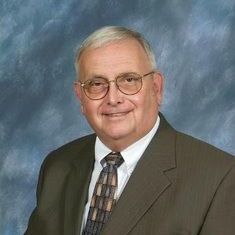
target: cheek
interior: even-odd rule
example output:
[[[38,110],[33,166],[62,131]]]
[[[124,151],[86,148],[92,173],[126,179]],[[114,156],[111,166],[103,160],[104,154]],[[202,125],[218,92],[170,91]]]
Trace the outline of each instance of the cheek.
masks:
[[[136,102],[140,108],[145,109],[150,107],[157,99],[157,95],[156,90],[152,87],[148,87],[150,88],[143,90],[139,95],[137,100],[136,98]]]
[[[143,94],[142,95],[142,99],[140,99],[138,105],[139,103],[139,109],[143,116],[148,119],[149,115],[153,115],[153,113],[155,113],[157,109],[158,103],[158,99],[157,94],[153,87],[151,88]]]
[[[87,118],[88,119],[95,119],[99,116],[98,113],[99,115],[100,105],[98,101],[96,101],[84,100],[82,107],[83,107],[82,109],[83,113]]]

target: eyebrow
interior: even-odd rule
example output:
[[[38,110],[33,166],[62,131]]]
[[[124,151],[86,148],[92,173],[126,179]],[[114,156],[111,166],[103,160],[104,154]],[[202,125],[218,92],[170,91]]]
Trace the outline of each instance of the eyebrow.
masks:
[[[85,80],[88,80],[100,78],[108,79],[107,78],[105,75],[97,74],[93,74],[89,76],[88,79]]]
[[[92,77],[92,79],[101,78],[107,79],[108,78],[102,75],[96,75]]]
[[[104,75],[100,74],[93,74],[95,75],[91,75],[87,80],[89,80],[99,78],[107,79],[109,78]],[[134,71],[130,72],[125,72],[121,73],[116,76],[115,77],[115,78],[126,75],[134,74],[139,75],[137,72],[132,72]]]

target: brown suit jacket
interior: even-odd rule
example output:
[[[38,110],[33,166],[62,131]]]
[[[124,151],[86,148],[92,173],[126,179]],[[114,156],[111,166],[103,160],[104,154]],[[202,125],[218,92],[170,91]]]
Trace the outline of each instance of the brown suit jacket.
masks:
[[[162,116],[159,129],[144,153],[129,180],[109,220],[102,231],[102,235],[197,235],[235,235],[235,159],[229,155],[209,145],[174,130]],[[41,168],[37,192],[37,205],[30,218],[26,235],[78,235],[80,231],[84,207],[86,203],[88,189],[94,162],[94,151],[95,135],[90,135],[74,141],[52,152],[45,160]]]

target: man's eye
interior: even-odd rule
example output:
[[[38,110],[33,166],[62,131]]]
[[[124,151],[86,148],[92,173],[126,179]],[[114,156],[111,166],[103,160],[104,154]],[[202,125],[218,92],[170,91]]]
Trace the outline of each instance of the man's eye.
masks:
[[[91,87],[96,87],[103,86],[105,83],[103,81],[99,81],[95,80],[94,81],[90,81],[88,85]]]
[[[98,82],[94,82],[89,85],[94,86],[99,86],[103,84],[99,82]]]
[[[131,83],[133,83],[139,80],[139,78],[134,76],[126,76],[128,77],[123,77],[122,82]]]

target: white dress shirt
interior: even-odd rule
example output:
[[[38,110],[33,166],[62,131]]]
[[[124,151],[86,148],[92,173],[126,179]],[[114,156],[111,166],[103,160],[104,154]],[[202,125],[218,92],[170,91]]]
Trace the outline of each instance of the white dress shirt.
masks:
[[[133,171],[142,155],[157,131],[160,121],[159,115],[156,122],[154,126],[145,136],[122,151],[121,152],[122,158],[123,156],[124,161],[121,166],[117,168],[118,181],[118,185],[117,190],[115,196],[117,201],[120,196]],[[100,141],[100,140],[97,136],[95,146],[95,161],[89,188],[88,196],[88,200],[84,211],[82,227],[82,231],[86,223],[87,218],[89,210],[91,200],[95,186],[102,168],[100,161],[107,155],[112,151]]]

